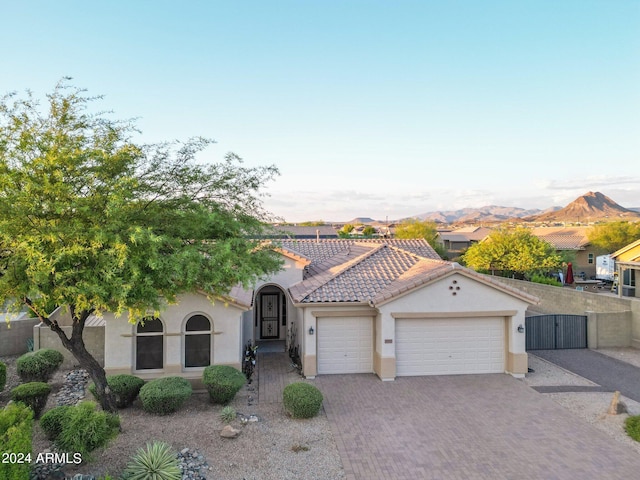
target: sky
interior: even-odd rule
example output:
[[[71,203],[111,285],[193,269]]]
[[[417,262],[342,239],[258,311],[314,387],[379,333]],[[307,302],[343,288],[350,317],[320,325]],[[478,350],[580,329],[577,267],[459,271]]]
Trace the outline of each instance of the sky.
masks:
[[[117,118],[136,118],[140,142],[156,142],[202,136],[217,140],[205,153],[203,161],[220,162],[228,151],[243,157],[245,166],[277,165],[281,176],[263,188],[265,208],[286,221],[347,221],[357,216],[394,220],[432,211],[496,205],[531,209],[565,205],[588,191],[600,191],[625,207],[640,207],[640,0],[498,0],[406,1],[402,0],[178,1],[146,0],[72,1],[0,0],[0,93],[31,91],[43,98],[63,76],[73,77],[72,84],[104,97],[99,106]]]

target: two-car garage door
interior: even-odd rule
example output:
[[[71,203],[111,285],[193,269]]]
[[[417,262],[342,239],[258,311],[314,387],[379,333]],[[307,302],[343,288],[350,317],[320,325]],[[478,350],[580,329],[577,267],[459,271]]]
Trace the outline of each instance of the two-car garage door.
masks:
[[[505,369],[505,338],[504,317],[482,317],[478,318],[454,317],[450,318],[397,318],[395,331],[396,371],[397,376],[441,375],[484,373],[503,373]],[[373,373],[373,352],[374,348],[373,321],[372,317],[319,317],[317,325],[317,374],[362,373]]]
[[[396,319],[396,371],[398,376],[437,375],[485,373],[504,373],[504,317],[485,317],[480,318],[404,319]]]

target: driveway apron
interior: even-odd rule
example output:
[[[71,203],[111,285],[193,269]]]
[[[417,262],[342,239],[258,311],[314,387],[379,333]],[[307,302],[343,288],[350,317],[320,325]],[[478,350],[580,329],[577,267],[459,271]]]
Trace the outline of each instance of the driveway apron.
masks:
[[[373,375],[319,375],[316,381],[324,396],[324,405],[343,463],[347,480],[462,479],[636,479],[640,470],[640,456],[633,450],[616,442],[558,404],[531,389],[522,382],[507,375],[478,375],[401,377],[392,382],[383,382]]]
[[[605,389],[612,392],[618,390],[623,395],[636,401],[640,402],[640,369],[632,365],[588,349],[565,349],[563,350],[536,350],[531,353],[592,381]]]

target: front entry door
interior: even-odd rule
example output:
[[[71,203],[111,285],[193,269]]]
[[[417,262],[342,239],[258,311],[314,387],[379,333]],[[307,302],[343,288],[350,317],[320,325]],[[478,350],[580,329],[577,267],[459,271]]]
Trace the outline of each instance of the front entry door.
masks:
[[[274,339],[279,338],[279,294],[275,293],[276,294],[261,294],[261,308],[260,331],[260,339]]]

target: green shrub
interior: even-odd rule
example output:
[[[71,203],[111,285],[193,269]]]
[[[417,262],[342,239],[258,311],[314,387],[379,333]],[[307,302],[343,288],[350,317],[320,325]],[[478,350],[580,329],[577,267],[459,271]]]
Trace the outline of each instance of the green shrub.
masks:
[[[34,413],[34,418],[38,419],[47,402],[47,399],[51,391],[51,387],[47,383],[41,382],[29,382],[15,387],[11,392],[11,397],[13,401],[22,402],[31,408]]]
[[[538,274],[534,274],[529,279],[531,282],[549,285],[556,286],[562,286],[561,282],[560,282],[554,278],[553,278]]]
[[[39,422],[42,429],[50,441],[55,441],[61,431],[66,417],[69,413],[69,410],[73,407],[66,405],[58,406],[51,409],[42,415]]]
[[[6,384],[6,371],[7,373],[6,365],[2,362],[0,362],[0,391],[1,393],[4,389]]]
[[[62,428],[55,441],[56,446],[62,451],[82,454],[83,458],[89,459],[89,452],[105,445],[119,433],[119,416],[96,409],[97,403],[88,401],[84,401],[69,409],[66,414],[61,414]]]
[[[636,441],[640,441],[640,414],[635,416],[629,416],[625,421],[625,429],[628,435]]]
[[[152,444],[147,443],[146,449],[140,448],[128,464],[123,476],[128,480],[179,480],[183,477],[175,454],[167,444],[162,442],[155,442]]]
[[[34,352],[29,352],[18,358],[16,362],[17,372],[23,382],[47,382],[55,371],[59,368],[63,361],[63,357],[61,353],[55,350],[49,349],[44,349]]]
[[[233,407],[229,406],[225,406],[221,411],[220,416],[221,420],[226,423],[230,423],[235,419],[237,415],[236,411]]]
[[[11,403],[2,410],[0,410],[0,457],[4,458],[4,454],[32,455],[32,442],[33,412],[29,407],[21,403]],[[28,480],[30,472],[30,462],[26,461],[24,463],[12,462],[0,462],[0,478],[4,479],[21,480]]]
[[[144,410],[150,413],[165,415],[173,412],[179,409],[184,402],[191,396],[192,392],[191,384],[186,379],[174,376],[156,379],[149,382],[141,388],[139,394]]]
[[[124,374],[118,374],[120,375],[107,376],[107,385],[114,394],[116,401],[117,408],[125,408],[132,404],[145,382],[140,378],[132,375]],[[97,390],[93,382],[88,388],[95,398],[98,399]]]
[[[213,365],[205,368],[203,372],[203,383],[207,389],[212,402],[218,404],[226,404],[230,402],[246,382],[246,378],[244,374],[237,369],[230,366],[222,365]]]
[[[285,409],[295,418],[310,418],[317,415],[322,405],[323,397],[318,388],[310,384],[302,382],[297,382],[288,385],[284,388],[283,395],[283,401]]]

